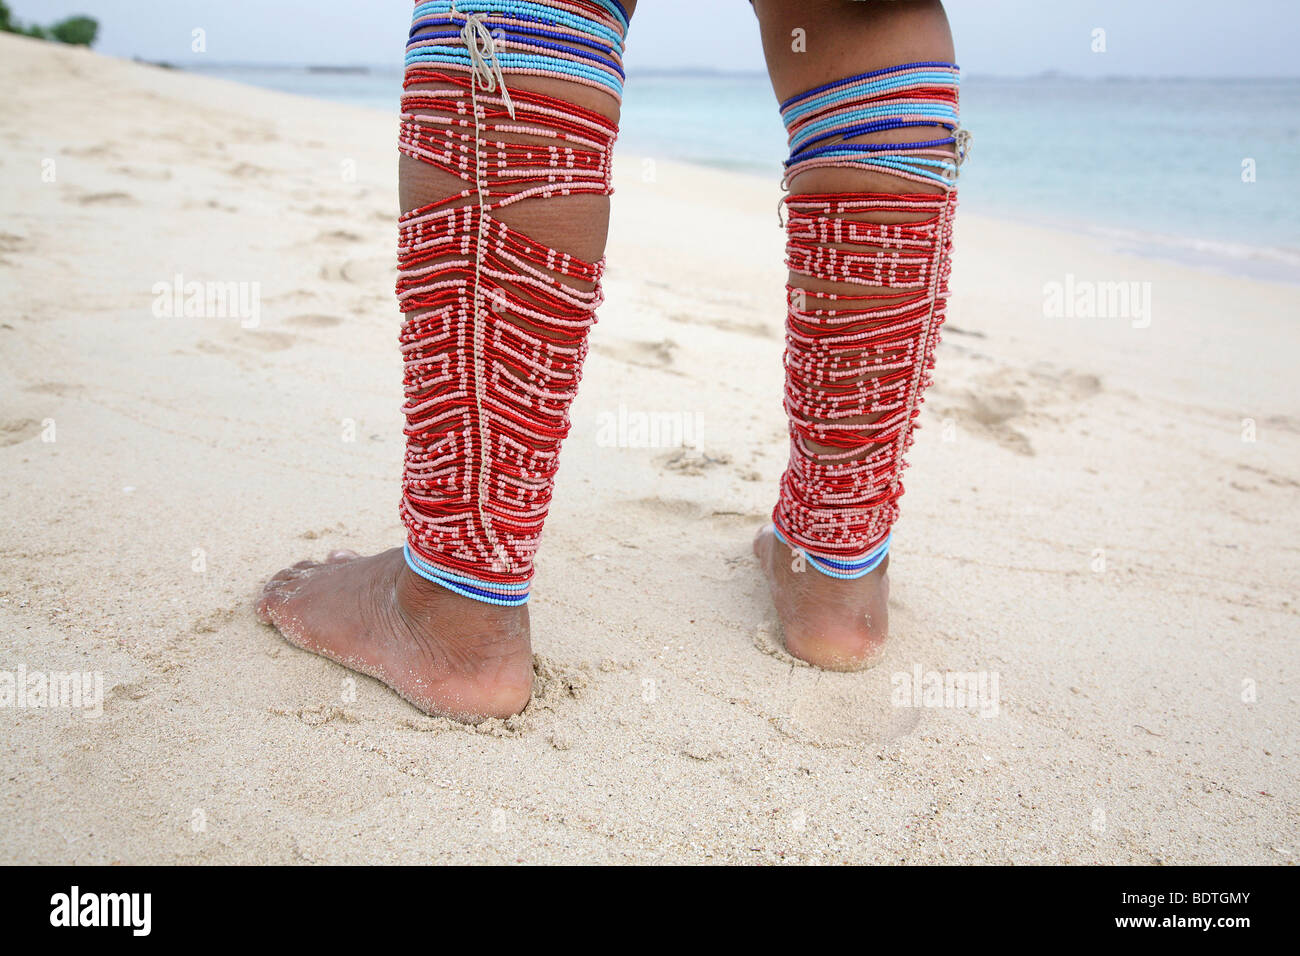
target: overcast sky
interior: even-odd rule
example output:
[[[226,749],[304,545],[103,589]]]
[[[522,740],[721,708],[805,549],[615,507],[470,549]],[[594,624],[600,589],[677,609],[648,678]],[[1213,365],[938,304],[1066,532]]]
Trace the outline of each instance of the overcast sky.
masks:
[[[1282,0],[952,0],[947,5],[954,28],[959,61],[967,73],[1021,75],[1052,69],[1085,75],[1300,76],[1300,59],[1293,48],[1300,37],[1300,1]],[[19,20],[45,22],[81,12],[101,21],[100,52],[188,64],[197,58],[190,50],[192,30],[205,29],[208,62],[395,64],[401,54],[412,3],[407,0],[108,0],[8,0]],[[627,58],[628,69],[703,67],[725,70],[762,69],[756,24],[745,0],[643,0],[633,21]],[[1093,29],[1105,29],[1106,53],[1091,52]]]

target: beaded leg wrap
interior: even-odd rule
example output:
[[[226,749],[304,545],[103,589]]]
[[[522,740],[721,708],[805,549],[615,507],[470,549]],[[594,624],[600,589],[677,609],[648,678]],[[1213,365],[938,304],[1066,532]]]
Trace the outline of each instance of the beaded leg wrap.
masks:
[[[603,260],[592,264],[550,248],[499,220],[497,210],[534,199],[583,194],[610,195],[610,160],[616,125],[598,113],[541,93],[506,86],[506,77],[521,74],[577,82],[621,97],[623,74],[620,57],[628,18],[616,0],[459,0],[417,3],[406,58],[400,152],[463,180],[461,192],[405,212],[400,219],[398,300],[405,319],[402,330],[407,444],[401,512],[407,531],[406,561],[415,572],[460,594],[488,603],[510,605],[527,602],[536,549],[549,506],[559,456],[600,296]]]
[[[968,151],[969,135],[958,127],[958,67],[945,63],[913,63],[846,78],[795,96],[781,105],[791,147],[785,182],[806,171],[826,167],[851,168],[928,186],[932,191],[833,193],[786,196],[787,265],[794,275],[818,280],[807,290],[794,281],[788,287],[785,407],[789,418],[791,450],[773,519],[778,538],[805,554],[813,568],[837,578],[857,578],[869,573],[885,559],[902,489],[901,474],[925,388],[929,385],[945,307],[958,166]],[[861,293],[814,291],[822,282],[861,286]]]

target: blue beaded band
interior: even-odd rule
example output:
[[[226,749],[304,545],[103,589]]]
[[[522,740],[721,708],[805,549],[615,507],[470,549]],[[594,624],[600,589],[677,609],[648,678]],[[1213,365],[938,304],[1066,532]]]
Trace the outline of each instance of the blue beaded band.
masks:
[[[416,574],[457,594],[485,603],[502,606],[518,606],[529,602],[531,581],[513,585],[486,581],[443,569],[414,552],[408,542],[403,549],[407,565]]]
[[[780,108],[783,113],[792,105],[806,98],[863,81],[921,68],[942,68],[941,72],[947,76],[947,71],[959,70],[958,65],[941,61],[922,61],[906,64],[896,65],[832,81],[795,95],[782,102]],[[925,76],[932,75],[926,72]]]
[[[624,85],[605,72],[579,64],[538,56],[523,54],[497,53],[496,58],[504,73],[534,69],[567,74],[576,77],[593,80],[609,88],[621,97]],[[405,60],[406,65],[429,62],[459,65],[468,68],[473,65],[468,52],[447,48],[437,53],[416,51],[408,53]]]
[[[622,96],[625,73],[621,63],[624,35],[615,25],[541,3],[524,0],[430,0],[416,5],[404,65],[433,65],[472,70],[476,64],[461,39],[460,28],[469,16],[480,15],[496,18],[486,22],[494,36],[525,51],[495,51],[494,60],[503,73],[533,71],[567,77],[605,87],[618,97]],[[626,11],[614,0],[594,0],[624,31],[628,25]],[[581,33],[577,36],[562,32],[567,29]]]
[[[884,560],[888,554],[893,534],[886,537],[882,543],[862,557],[846,560],[818,555],[790,543],[774,523],[773,530],[778,540],[785,544],[793,551],[802,553],[813,568],[821,573],[834,578],[849,580],[861,578],[875,570]]]
[[[604,65],[626,79],[626,74],[618,62],[600,54],[608,51],[609,47],[592,41],[543,30],[518,27],[497,27],[498,32],[507,40],[526,40],[533,46],[570,54]],[[459,29],[420,33],[418,40],[425,41],[439,39],[459,40],[461,36]],[[457,26],[457,21],[450,18],[428,18],[415,25],[420,28]],[[552,37],[561,39],[572,45],[533,39],[535,37]],[[581,49],[576,47],[587,47],[591,49]]]
[[[807,161],[841,159],[844,165],[874,168],[951,186],[970,135],[961,131],[956,104],[935,99],[934,88],[957,91],[960,81],[957,64],[929,61],[895,66],[843,78],[795,95],[781,103],[782,118],[790,134],[790,154],[785,164],[787,170]],[[857,137],[873,133],[936,126],[946,129],[952,135],[911,142],[863,143],[852,141]],[[915,151],[950,146],[957,147],[958,163],[911,154]]]
[[[530,2],[524,0],[443,0],[429,0],[416,6],[413,14],[415,21],[425,16],[453,13],[461,16],[478,13],[503,15],[518,20],[547,24],[559,24],[607,39],[613,47],[621,51],[623,38],[618,32],[598,21],[553,8],[543,3]],[[627,26],[626,15],[620,6],[605,0],[593,0],[621,21],[624,31]]]

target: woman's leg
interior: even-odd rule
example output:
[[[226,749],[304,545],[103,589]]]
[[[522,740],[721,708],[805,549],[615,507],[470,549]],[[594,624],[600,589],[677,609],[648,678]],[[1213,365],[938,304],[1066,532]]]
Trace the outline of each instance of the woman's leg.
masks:
[[[533,671],[526,603],[537,547],[597,305],[608,221],[610,152],[617,128],[622,84],[621,50],[632,4],[609,0],[533,0],[527,3],[431,0],[417,3],[408,47],[401,135],[399,275],[407,446],[401,513],[407,529],[407,545],[372,557],[337,551],[323,563],[302,562],[271,579],[258,610],[292,642],[384,681],[424,711],[467,719],[515,714],[529,701]]]
[[[902,490],[901,473],[943,321],[958,145],[966,136],[957,128],[956,71],[947,19],[938,0],[755,0],[769,72],[790,135],[791,154],[786,166],[787,265],[790,269],[785,364],[791,452],[771,526],[754,540],[792,654],[819,666],[843,670],[873,661],[887,632],[888,548]]]

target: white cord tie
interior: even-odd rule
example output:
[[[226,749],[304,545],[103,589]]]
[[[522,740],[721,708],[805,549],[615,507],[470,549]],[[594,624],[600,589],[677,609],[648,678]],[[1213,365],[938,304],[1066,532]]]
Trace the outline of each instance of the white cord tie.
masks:
[[[506,85],[496,50],[496,39],[485,23],[485,13],[466,14],[466,23],[459,32],[471,59],[472,71],[471,82],[475,82],[489,93],[495,91],[499,84],[503,102],[512,120],[515,116],[514,107]]]

